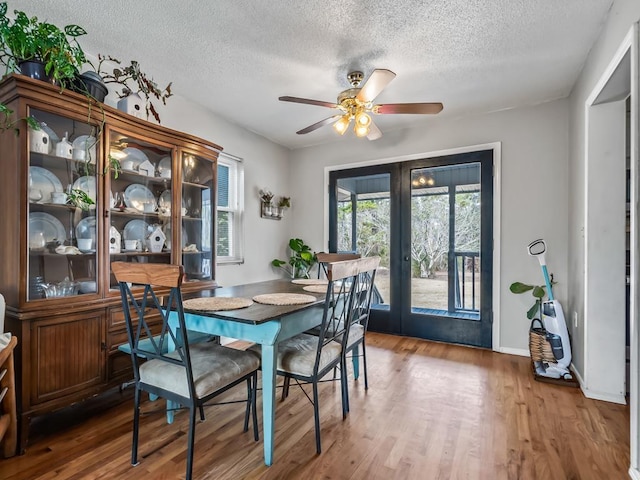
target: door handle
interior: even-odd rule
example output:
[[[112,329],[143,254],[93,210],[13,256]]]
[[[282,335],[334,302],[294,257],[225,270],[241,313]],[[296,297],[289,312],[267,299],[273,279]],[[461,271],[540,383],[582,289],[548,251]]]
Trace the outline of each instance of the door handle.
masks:
[[[408,261],[406,262],[410,261],[410,256],[404,256],[404,261]]]

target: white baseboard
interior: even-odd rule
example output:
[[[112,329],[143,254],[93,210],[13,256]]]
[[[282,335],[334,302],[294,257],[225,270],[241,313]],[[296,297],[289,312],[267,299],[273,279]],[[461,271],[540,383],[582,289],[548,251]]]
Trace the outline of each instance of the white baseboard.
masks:
[[[640,480],[640,470],[634,469],[635,468],[630,468],[628,472],[631,479],[632,478],[634,480]]]
[[[625,395],[621,394],[613,394],[605,392],[599,392],[588,389],[585,384],[584,380],[576,369],[572,363],[571,367],[571,371],[575,376],[579,383],[581,391],[582,391],[586,398],[614,403],[619,404],[626,405],[627,403]]]
[[[505,347],[500,347],[497,351],[500,353],[528,357],[530,357],[530,353],[528,349],[521,349]]]

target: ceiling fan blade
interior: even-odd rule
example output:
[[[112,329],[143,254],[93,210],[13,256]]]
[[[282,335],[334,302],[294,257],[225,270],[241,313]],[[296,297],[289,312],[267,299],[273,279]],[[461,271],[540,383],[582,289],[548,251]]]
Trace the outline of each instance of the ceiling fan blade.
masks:
[[[403,103],[401,104],[383,104],[374,106],[373,111],[378,114],[436,114],[443,110],[443,103]]]
[[[282,101],[305,104],[320,106],[331,108],[338,108],[338,104],[323,101],[308,99],[296,97],[288,96],[281,96],[278,100]]]
[[[396,74],[390,70],[384,69],[375,69],[372,73],[361,89],[356,98],[358,100],[365,103],[372,102],[391,81],[395,78]]]
[[[336,119],[342,116],[342,114],[338,114],[324,119],[305,128],[296,132],[298,134],[304,134],[309,133],[327,124],[331,123]]]
[[[382,132],[381,131],[373,121],[372,121],[369,126],[370,131],[366,138],[369,140],[375,140],[381,137],[382,136]]]

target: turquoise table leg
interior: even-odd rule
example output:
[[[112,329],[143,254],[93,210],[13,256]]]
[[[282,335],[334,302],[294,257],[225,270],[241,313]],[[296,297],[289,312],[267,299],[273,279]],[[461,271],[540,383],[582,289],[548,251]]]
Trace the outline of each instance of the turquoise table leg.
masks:
[[[352,361],[354,373],[354,378],[356,381],[359,377],[359,347],[357,346],[356,345],[352,351]]]
[[[275,414],[275,395],[276,373],[276,356],[277,346],[262,344],[262,376],[263,398],[263,418],[264,456],[265,464],[268,466],[272,465],[274,448]]]

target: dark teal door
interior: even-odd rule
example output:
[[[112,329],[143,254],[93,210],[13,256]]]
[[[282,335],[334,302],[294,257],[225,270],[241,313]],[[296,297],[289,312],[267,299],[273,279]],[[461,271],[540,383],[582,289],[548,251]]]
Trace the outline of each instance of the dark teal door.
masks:
[[[365,256],[378,255],[382,258],[381,267],[376,277],[377,297],[372,308],[370,328],[374,330],[454,343],[491,347],[491,305],[493,205],[493,152],[489,150],[427,159],[330,172],[330,251],[353,251]]]

